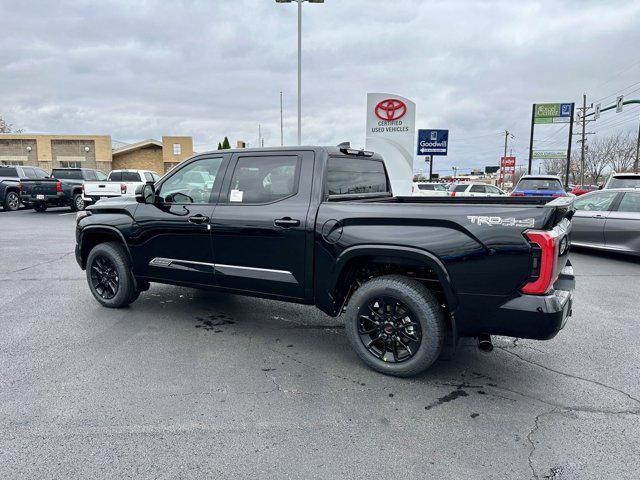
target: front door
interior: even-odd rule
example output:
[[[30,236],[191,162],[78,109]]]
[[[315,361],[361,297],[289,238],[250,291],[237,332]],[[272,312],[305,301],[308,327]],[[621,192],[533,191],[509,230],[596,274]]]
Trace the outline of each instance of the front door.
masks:
[[[135,261],[134,272],[145,277],[175,283],[214,285],[214,267],[210,224],[226,164],[224,154],[197,158],[178,167],[156,186],[156,198],[153,204],[140,204],[135,213],[135,225],[132,246]]]
[[[304,298],[306,259],[307,217],[310,201],[313,170],[313,152],[261,152],[235,155],[228,169],[212,222],[217,285],[224,288],[294,299]],[[310,157],[302,162],[303,154]]]

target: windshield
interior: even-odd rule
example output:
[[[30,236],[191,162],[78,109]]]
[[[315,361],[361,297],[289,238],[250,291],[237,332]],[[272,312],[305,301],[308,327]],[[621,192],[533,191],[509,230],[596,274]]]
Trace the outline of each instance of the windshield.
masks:
[[[638,176],[616,177],[612,178],[606,188],[640,188],[640,175]]]
[[[563,190],[562,185],[559,180],[555,179],[541,178],[529,178],[527,179],[521,179],[517,187],[518,190]]]

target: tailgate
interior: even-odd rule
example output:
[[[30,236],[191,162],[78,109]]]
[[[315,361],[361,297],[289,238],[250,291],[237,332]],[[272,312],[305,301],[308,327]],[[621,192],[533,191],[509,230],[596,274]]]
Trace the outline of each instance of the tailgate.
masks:
[[[21,180],[23,194],[32,195],[42,194],[47,195],[56,195],[57,193],[56,185],[58,180],[52,179],[32,179],[28,180],[24,179],[26,180]]]
[[[98,196],[119,196],[121,193],[121,182],[84,182],[84,189],[85,195]]]

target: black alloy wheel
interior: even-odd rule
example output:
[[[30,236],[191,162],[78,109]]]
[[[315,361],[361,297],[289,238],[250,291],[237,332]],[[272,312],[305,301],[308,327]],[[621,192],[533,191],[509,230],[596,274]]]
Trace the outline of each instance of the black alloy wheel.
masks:
[[[95,291],[102,299],[107,300],[113,299],[116,295],[120,286],[120,281],[116,266],[112,260],[106,256],[102,255],[94,256],[90,269],[90,273],[92,285]]]
[[[405,305],[397,299],[389,296],[380,296],[368,301],[366,305],[360,309],[358,319],[358,333],[361,341],[367,350],[378,359],[390,363],[399,363],[404,362],[412,358],[418,350],[422,341],[422,332],[420,323],[416,321],[415,314]]]

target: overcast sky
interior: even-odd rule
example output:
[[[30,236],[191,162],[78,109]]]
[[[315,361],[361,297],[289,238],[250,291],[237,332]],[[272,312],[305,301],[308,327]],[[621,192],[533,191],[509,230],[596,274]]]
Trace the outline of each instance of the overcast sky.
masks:
[[[446,128],[450,129],[450,155],[436,160],[435,170],[496,164],[503,148],[504,128],[514,132],[513,148],[519,162],[527,159],[531,103],[580,101],[583,93],[607,106],[621,92],[640,99],[640,1],[492,1],[326,0],[326,4],[303,4],[303,144],[335,144],[349,139],[356,146],[364,146],[366,92],[393,92],[414,100],[417,105],[417,128]],[[193,135],[197,151],[215,148],[224,135],[257,144],[258,124],[262,124],[266,146],[279,144],[279,91],[284,91],[285,144],[296,142],[296,4],[276,4],[274,0],[130,1],[0,1],[0,115],[27,132],[110,134],[113,139],[129,142],[171,134]],[[620,129],[637,129],[640,110],[636,105],[620,114],[607,113],[590,129],[605,134]],[[535,133],[541,147],[562,147],[567,136],[560,126],[544,126]]]

